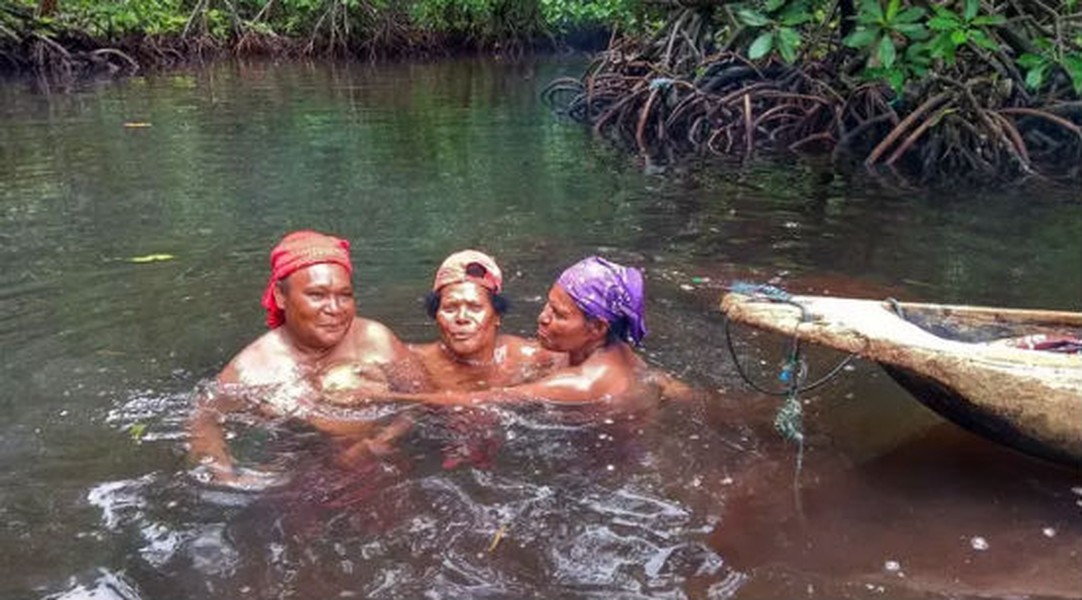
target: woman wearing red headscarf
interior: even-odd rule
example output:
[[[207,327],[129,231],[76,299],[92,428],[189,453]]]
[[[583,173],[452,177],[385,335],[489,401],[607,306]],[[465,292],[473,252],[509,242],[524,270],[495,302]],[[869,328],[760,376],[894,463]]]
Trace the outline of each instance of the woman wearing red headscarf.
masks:
[[[308,411],[317,396],[311,378],[329,365],[347,363],[363,370],[371,385],[385,389],[417,390],[426,378],[405,345],[383,324],[356,315],[348,241],[313,231],[298,231],[285,236],[271,252],[271,275],[261,300],[269,330],[237,354],[219,374],[217,393],[201,400],[191,420],[191,456],[207,467],[214,478],[224,483],[235,482],[238,477],[222,431],[221,414],[249,408],[254,400],[266,415],[277,417],[296,416],[329,433],[356,437],[370,434],[374,424],[370,421],[320,418],[318,411]]]

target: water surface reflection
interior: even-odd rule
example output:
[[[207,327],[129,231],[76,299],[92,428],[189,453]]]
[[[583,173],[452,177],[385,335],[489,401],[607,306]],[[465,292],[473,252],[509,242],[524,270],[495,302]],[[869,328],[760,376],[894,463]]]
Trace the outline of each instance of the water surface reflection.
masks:
[[[716,303],[724,285],[734,279],[775,280],[793,290],[921,300],[1077,309],[1082,279],[1082,226],[1078,190],[1043,188],[901,192],[824,174],[812,165],[755,163],[739,171],[645,173],[636,162],[547,113],[536,94],[551,77],[581,69],[581,62],[546,61],[515,64],[465,60],[423,65],[230,64],[88,86],[70,95],[44,97],[15,84],[0,86],[0,280],[0,345],[3,349],[0,512],[5,518],[0,596],[86,598],[230,597],[562,597],[821,598],[1080,597],[1082,476],[976,440],[928,414],[871,365],[862,364],[806,398],[808,443],[799,506],[793,493],[794,449],[770,429],[777,400],[746,391],[723,348]],[[452,250],[478,246],[500,258],[513,308],[503,327],[528,335],[547,286],[563,267],[593,252],[645,268],[650,329],[643,355],[707,392],[697,404],[671,406],[636,426],[535,409],[481,411],[473,441],[488,460],[446,465],[444,447],[462,433],[448,413],[427,413],[393,456],[352,473],[335,464],[332,444],[305,428],[236,423],[238,452],[252,469],[270,464],[294,474],[289,484],[255,495],[205,488],[188,475],[182,449],[190,393],[262,329],[258,305],[270,243],[299,226],[331,231],[353,239],[359,309],[414,342],[435,337],[419,303],[435,265]],[[740,329],[740,356],[766,381],[776,377],[781,340]],[[166,253],[173,259],[141,264],[129,258]],[[813,365],[830,365],[837,357],[816,353]],[[124,121],[150,121],[151,128],[125,129]]]

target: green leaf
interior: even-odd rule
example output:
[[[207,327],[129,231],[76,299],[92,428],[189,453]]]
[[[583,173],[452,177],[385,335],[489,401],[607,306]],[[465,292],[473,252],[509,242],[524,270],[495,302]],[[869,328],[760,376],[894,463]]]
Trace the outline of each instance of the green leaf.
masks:
[[[960,21],[960,19],[954,12],[942,5],[938,4],[933,4],[932,7],[933,12],[938,16],[946,18],[952,18]]]
[[[963,17],[966,22],[972,21],[979,11],[980,5],[979,0],[965,0],[964,12]]]
[[[963,29],[958,29],[950,32],[950,40],[955,46],[959,46],[964,44],[969,40],[969,35],[967,31]]]
[[[1043,63],[1048,62],[1048,58],[1030,53],[1024,53],[1016,60],[1017,64],[1027,69],[1031,69]]]
[[[778,49],[784,61],[788,63],[792,63],[796,60],[797,49],[800,44],[801,40],[800,34],[793,29],[787,27],[783,27],[778,30]]]
[[[880,41],[877,51],[877,57],[881,65],[889,69],[893,66],[896,56],[896,50],[892,39],[886,34]]]
[[[926,13],[925,9],[918,7],[911,7],[901,12],[894,21],[896,23],[913,23],[923,18]]]
[[[972,24],[975,26],[999,26],[1007,23],[1006,18],[1001,15],[996,14],[994,15],[981,15],[972,20]]]
[[[900,0],[888,0],[887,10],[886,11],[884,20],[888,23],[893,22],[898,13],[900,6]]]
[[[768,12],[773,12],[785,5],[788,0],[767,0],[764,4],[764,9]]]
[[[872,26],[879,28],[881,27],[880,18],[868,12],[860,11],[856,17],[856,21],[859,25]]]
[[[1050,39],[1043,37],[1037,37],[1032,40],[1034,45],[1038,48],[1045,51],[1046,53],[1050,53],[1054,49],[1054,45]]]
[[[753,60],[758,59],[770,53],[773,47],[774,40],[774,36],[773,32],[766,32],[757,37],[751,45],[748,52],[748,57]]]
[[[754,10],[750,9],[742,9],[737,12],[738,17],[746,24],[753,27],[762,27],[770,23],[770,19],[765,15]]]
[[[1076,94],[1082,94],[1082,55],[1076,54],[1068,54],[1062,59],[1061,63],[1066,71],[1072,82],[1072,86]]]
[[[950,44],[944,53],[944,60],[950,65],[954,65],[956,58],[956,45]]]
[[[888,69],[885,74],[885,78],[894,91],[899,94],[902,92],[906,79],[905,73],[900,69]]]
[[[961,22],[953,18],[940,15],[930,18],[927,24],[930,29],[938,31],[952,31],[956,30],[961,26]]]
[[[930,44],[926,43],[915,43],[908,46],[905,51],[905,57],[908,64],[911,68],[927,66],[931,63],[930,48]],[[914,68],[914,73],[917,70]]]
[[[779,21],[782,25],[791,27],[800,25],[810,21],[814,18],[812,14],[802,9],[791,9],[784,12]]]
[[[894,30],[911,40],[922,40],[927,38],[929,34],[927,29],[921,24],[895,24]]]
[[[953,64],[955,52],[955,46],[951,40],[949,33],[942,33],[935,37],[930,44],[931,55],[936,58],[944,58],[948,63]]]
[[[883,12],[878,0],[864,0],[861,7],[861,12],[867,14],[872,20],[872,22],[882,22],[884,18]]]
[[[971,30],[969,33],[969,37],[972,42],[981,47],[988,50],[996,50],[999,46],[981,30]]]
[[[1043,85],[1046,70],[1049,65],[1046,63],[1038,66],[1028,71],[1025,80],[1026,86],[1033,90],[1039,89]]]
[[[854,48],[861,48],[871,46],[877,38],[878,32],[867,28],[859,28],[842,41],[847,47]]]

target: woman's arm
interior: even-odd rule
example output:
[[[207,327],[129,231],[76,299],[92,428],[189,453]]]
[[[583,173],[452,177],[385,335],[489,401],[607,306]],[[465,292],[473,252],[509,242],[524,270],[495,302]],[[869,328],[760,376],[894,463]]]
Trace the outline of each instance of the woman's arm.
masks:
[[[404,392],[415,392],[433,389],[431,377],[421,361],[394,333],[389,327],[375,321],[365,320],[364,335],[361,340],[366,349],[358,354],[368,362],[379,365],[382,370],[391,389]]]
[[[235,464],[226,441],[223,425],[226,414],[242,410],[244,403],[235,396],[204,392],[197,395],[194,408],[188,422],[189,442],[188,456],[193,463],[206,466],[215,479],[228,480],[236,475]]]
[[[226,371],[216,383],[197,392],[192,413],[188,421],[189,444],[188,451],[189,460],[200,467],[200,471],[209,476],[208,482],[243,489],[261,489],[278,482],[279,476],[272,474],[238,467],[231,453],[226,437],[224,424],[230,414],[242,412],[259,413],[260,403],[277,393],[285,393],[279,386],[249,386],[238,383]]]
[[[661,397],[666,400],[677,402],[689,402],[695,398],[698,393],[696,389],[681,381],[672,375],[663,371],[655,370],[652,376],[660,388]]]
[[[596,402],[609,394],[605,369],[585,369],[580,367],[565,369],[533,382],[516,386],[467,392],[398,393],[372,387],[354,389],[348,400],[341,403],[354,406],[376,399],[388,399],[444,406],[469,406],[485,403],[522,403],[544,401],[571,404]]]

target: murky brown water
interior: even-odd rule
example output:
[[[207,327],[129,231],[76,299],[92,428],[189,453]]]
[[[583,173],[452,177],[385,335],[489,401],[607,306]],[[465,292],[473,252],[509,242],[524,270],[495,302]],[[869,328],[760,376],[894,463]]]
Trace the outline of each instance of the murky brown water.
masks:
[[[1082,474],[1016,454],[964,433],[922,409],[873,365],[861,363],[806,399],[808,441],[798,500],[793,489],[795,449],[770,428],[778,400],[747,391],[725,351],[716,303],[728,281],[775,279],[790,290],[902,299],[1078,309],[1082,278],[1082,193],[1037,185],[1001,190],[903,191],[832,177],[805,163],[759,163],[741,170],[644,172],[636,160],[593,140],[588,131],[550,116],[536,96],[548,79],[578,70],[579,62],[458,62],[384,66],[230,65],[87,86],[69,95],[43,96],[16,82],[0,85],[0,342],[3,351],[0,512],[6,530],[0,540],[0,596],[80,598],[553,598],[840,598],[1082,598]],[[633,424],[581,418],[554,410],[482,410],[474,435],[500,443],[489,465],[443,468],[440,448],[462,435],[454,414],[425,415],[395,456],[358,474],[330,466],[324,439],[301,428],[238,427],[237,451],[252,464],[274,457],[290,460],[293,483],[271,493],[245,495],[204,488],[186,475],[183,446],[189,393],[262,329],[258,307],[268,249],[283,232],[305,226],[352,238],[360,309],[413,341],[435,337],[420,304],[435,265],[450,251],[476,245],[500,258],[514,305],[506,329],[528,335],[546,287],[564,266],[592,252],[644,267],[649,284],[647,360],[712,393],[708,399]],[[781,339],[738,329],[740,355],[766,383],[776,376]],[[814,351],[812,369],[822,371],[839,357]],[[129,258],[167,253],[171,260],[139,264]]]

